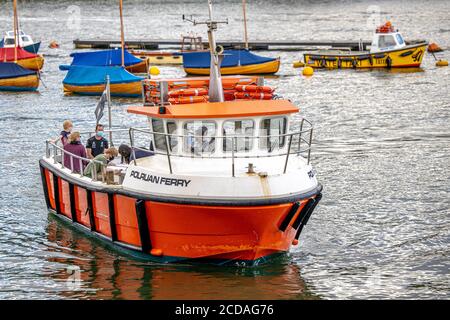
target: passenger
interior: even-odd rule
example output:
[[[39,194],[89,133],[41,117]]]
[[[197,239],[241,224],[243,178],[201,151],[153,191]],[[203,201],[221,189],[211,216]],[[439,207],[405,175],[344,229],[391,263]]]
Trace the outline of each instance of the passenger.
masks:
[[[64,146],[64,150],[79,157],[86,158],[86,151],[80,140],[80,132],[72,132],[68,138],[68,143]],[[72,170],[73,172],[80,173],[83,169],[86,163],[85,161],[81,161],[79,158],[73,157],[68,154],[64,154],[64,166]],[[81,162],[82,168],[80,168],[80,162]],[[72,161],[71,160],[72,157]]]
[[[63,131],[61,131],[60,135],[58,138],[51,140],[51,142],[56,144],[59,140],[60,141],[63,147],[68,143],[68,138],[73,128],[73,125],[71,121],[69,120],[65,120],[63,123]]]
[[[204,136],[208,136],[208,128],[205,126],[200,127],[195,133],[195,137],[189,136],[188,139],[188,144],[190,148],[192,153],[199,155],[203,152],[214,152],[214,146],[215,138],[213,137],[206,137]]]
[[[95,170],[98,176],[102,171],[102,167],[106,166],[106,165],[118,155],[118,152],[116,148],[112,147],[108,149],[104,149],[104,153],[97,155],[93,160],[97,161],[95,162],[90,162],[86,167],[84,171],[84,175],[88,177],[92,177],[93,170]],[[102,165],[97,162],[100,162],[104,165]]]
[[[130,163],[130,159],[132,152],[132,148],[125,144],[121,144],[119,147],[118,151],[121,156],[121,163],[129,164]]]
[[[99,155],[103,154],[104,150],[109,148],[108,140],[104,138],[104,126],[100,124],[97,124],[95,132],[97,133],[92,137],[88,139],[86,146],[87,155],[89,159],[92,159]]]

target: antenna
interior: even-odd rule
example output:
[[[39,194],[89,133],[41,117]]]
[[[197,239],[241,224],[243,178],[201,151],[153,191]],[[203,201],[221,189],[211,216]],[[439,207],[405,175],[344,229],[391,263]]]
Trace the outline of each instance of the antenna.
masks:
[[[209,15],[209,19],[204,21],[198,21],[192,18],[192,14],[188,19],[184,14],[182,17],[184,22],[185,21],[191,22],[194,26],[199,25],[206,25],[208,28],[208,37],[210,53],[211,57],[210,70],[209,99],[210,102],[223,102],[224,98],[222,82],[220,70],[220,65],[223,59],[223,47],[216,45],[215,37],[214,33],[217,29],[217,24],[228,24],[228,19],[224,20],[213,20],[213,15],[212,0],[208,0]]]

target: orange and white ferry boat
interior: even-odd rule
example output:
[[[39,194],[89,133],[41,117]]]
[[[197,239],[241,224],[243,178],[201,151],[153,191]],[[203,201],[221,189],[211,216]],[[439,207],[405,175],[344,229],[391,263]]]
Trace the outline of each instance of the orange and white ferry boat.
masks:
[[[321,198],[322,188],[310,163],[310,156],[313,128],[306,119],[298,119],[299,108],[287,100],[277,98],[272,89],[262,85],[262,78],[250,77],[221,77],[217,52],[212,48],[211,78],[145,80],[143,87],[144,105],[127,108],[129,113],[140,115],[146,120],[146,127],[111,131],[114,144],[127,143],[132,151],[130,163],[121,163],[119,158],[102,167],[101,173],[92,172],[89,177],[64,165],[62,158],[69,157],[71,165],[76,161],[81,165],[94,161],[71,154],[50,141],[46,142],[46,154],[39,160],[47,209],[85,231],[137,257],[157,262],[196,262],[245,266],[257,265],[278,254],[287,252],[292,245],[296,245],[301,232]],[[215,48],[213,33],[215,24],[211,18],[207,22],[211,44]]]

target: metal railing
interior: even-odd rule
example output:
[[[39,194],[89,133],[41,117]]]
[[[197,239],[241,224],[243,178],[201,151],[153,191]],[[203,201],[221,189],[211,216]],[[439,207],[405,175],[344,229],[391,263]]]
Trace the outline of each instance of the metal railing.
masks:
[[[298,156],[306,152],[306,158],[308,165],[310,162],[313,128],[312,123],[305,119],[300,120],[300,131],[276,135],[262,135],[256,136],[250,135],[208,136],[204,136],[189,134],[185,135],[171,134],[159,132],[155,132],[147,129],[133,128],[129,128],[129,136],[134,164],[137,165],[136,158],[136,150],[140,150],[149,153],[148,149],[137,147],[135,143],[136,138],[135,133],[143,133],[149,135],[154,147],[151,152],[156,155],[163,155],[167,157],[169,172],[173,175],[173,170],[171,158],[173,157],[184,158],[231,159],[231,168],[232,176],[235,177],[235,160],[245,158],[258,158],[285,157],[283,173],[286,173],[290,155],[294,154]],[[219,156],[214,152],[199,150],[192,152],[186,151],[176,152],[172,151],[172,147],[170,141],[174,141],[175,138],[178,147],[180,139],[184,142],[188,139],[195,140],[195,139],[203,141],[208,139],[221,142],[231,139],[231,150],[226,149]],[[255,140],[261,143],[261,139],[282,141],[282,146],[271,145],[266,152],[256,152],[256,143],[252,143],[252,150],[245,150],[243,151],[238,149],[238,141],[246,141]],[[154,136],[160,136],[164,137],[164,148],[156,148]],[[298,140],[296,150],[293,150],[293,142],[295,138]],[[272,151],[278,149],[278,153]],[[307,128],[304,129],[306,123]],[[288,142],[286,146],[286,139]]]
[[[84,169],[89,163],[93,163],[92,167],[91,176],[91,181],[98,181],[98,175],[97,168],[96,164],[100,165],[101,170],[102,182],[105,182],[105,176],[106,166],[103,162],[92,159],[85,158],[74,154],[57,145],[55,142],[48,140],[46,142],[46,158],[53,158],[54,164],[60,163],[62,168],[66,168],[65,161],[65,157],[69,157],[70,161],[70,167],[71,173],[79,173],[80,177],[85,177]],[[75,161],[78,161],[79,168],[79,172],[75,172],[74,167]]]
[[[261,135],[257,136],[251,135],[200,136],[191,134],[183,135],[156,132],[143,128],[135,128],[104,130],[105,132],[113,134],[127,133],[126,142],[130,144],[132,152],[132,158],[136,166],[137,164],[136,150],[138,150],[156,155],[162,155],[166,157],[170,174],[173,174],[172,158],[228,159],[231,159],[231,175],[235,177],[235,159],[254,158],[284,157],[283,173],[286,173],[289,161],[291,155],[295,155],[300,156],[306,153],[305,158],[308,164],[310,163],[313,128],[312,123],[305,119],[301,119],[298,131],[284,134],[274,135]],[[99,161],[78,156],[65,150],[54,142],[50,140],[46,140],[46,157],[50,159],[53,154],[53,160],[55,164],[59,162],[57,157],[60,157],[62,168],[65,168],[64,157],[70,157],[70,169],[74,174],[74,162],[78,161],[81,177],[85,176],[84,171],[85,164],[93,163],[100,165],[102,176],[102,181],[105,182],[105,173],[107,165]],[[177,141],[176,146],[183,146],[187,139],[203,141],[209,139],[213,139],[215,144],[219,146],[225,145],[225,149],[220,152],[197,150],[193,152],[185,151],[171,151],[175,148],[171,145],[171,141]],[[148,136],[143,140],[153,146],[152,150],[136,146],[136,133],[142,133]],[[164,149],[156,148],[154,136],[160,136],[164,137]],[[97,165],[92,165],[91,180],[98,181]],[[243,141],[247,143],[251,140],[251,148],[247,148],[239,149]],[[80,135],[88,135],[92,136],[95,132],[84,132]],[[267,144],[264,151],[261,146],[264,140]],[[225,142],[231,142],[231,148],[228,147]],[[180,140],[184,143],[180,144]]]

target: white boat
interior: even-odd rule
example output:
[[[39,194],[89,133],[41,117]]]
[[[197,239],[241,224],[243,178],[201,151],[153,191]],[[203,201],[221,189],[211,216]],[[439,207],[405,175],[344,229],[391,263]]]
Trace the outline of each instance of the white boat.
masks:
[[[39,50],[41,42],[34,42],[31,36],[26,34],[21,30],[19,30],[18,35],[18,41],[15,42],[18,43],[18,46],[31,53],[37,53]],[[14,31],[7,31],[4,36],[2,40],[0,42],[0,47],[8,48],[13,47],[15,46],[14,35]]]

